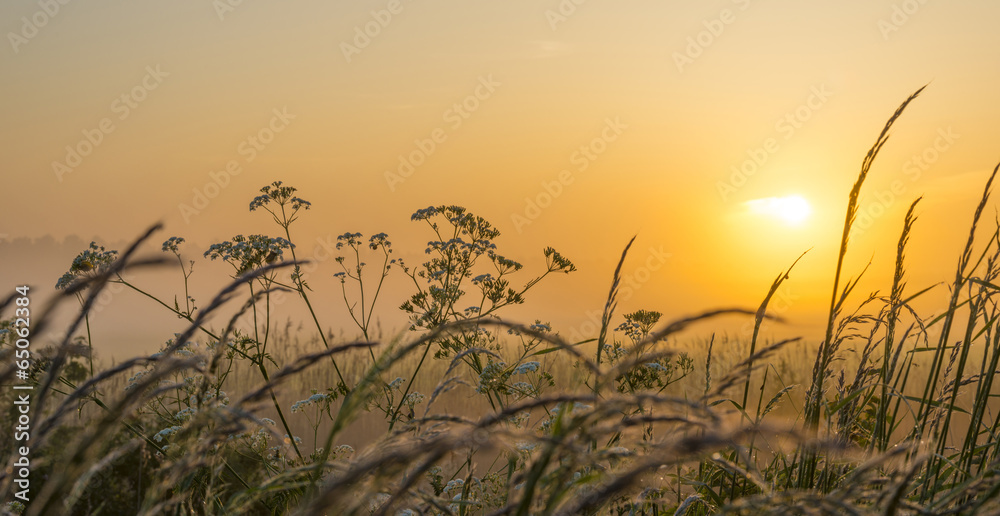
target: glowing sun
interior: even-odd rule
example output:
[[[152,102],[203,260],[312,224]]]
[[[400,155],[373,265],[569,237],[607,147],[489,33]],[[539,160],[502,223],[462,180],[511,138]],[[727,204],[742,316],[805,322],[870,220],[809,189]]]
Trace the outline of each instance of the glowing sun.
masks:
[[[783,197],[771,197],[747,201],[746,204],[751,213],[769,216],[780,220],[789,225],[795,226],[800,225],[807,219],[812,212],[812,208],[806,199],[798,195],[791,195]]]

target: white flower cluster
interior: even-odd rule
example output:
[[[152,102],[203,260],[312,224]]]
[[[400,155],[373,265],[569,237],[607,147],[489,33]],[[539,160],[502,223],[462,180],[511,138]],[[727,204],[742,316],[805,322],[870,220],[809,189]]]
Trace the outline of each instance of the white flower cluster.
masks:
[[[536,395],[538,390],[531,384],[527,382],[517,382],[510,386],[510,391],[518,400]]]
[[[418,392],[413,392],[408,394],[404,400],[404,403],[409,406],[412,407],[420,403],[425,399],[424,395]]]
[[[172,426],[162,430],[153,436],[153,439],[158,442],[163,442],[164,439],[167,438],[182,428],[179,426]]]
[[[388,388],[392,390],[400,390],[401,386],[405,381],[403,377],[398,377],[388,384]]]
[[[483,369],[480,375],[479,382],[476,391],[480,393],[486,393],[496,388],[503,383],[506,378],[507,374],[505,374],[506,365],[503,361],[497,362],[490,361]]]
[[[291,407],[291,413],[300,412],[310,405],[318,405],[326,401],[330,397],[326,394],[320,393],[314,393],[309,398],[295,402]]]
[[[540,367],[540,363],[536,361],[528,361],[530,362],[525,362],[517,366],[514,370],[514,374],[526,374],[530,372],[537,372]]]

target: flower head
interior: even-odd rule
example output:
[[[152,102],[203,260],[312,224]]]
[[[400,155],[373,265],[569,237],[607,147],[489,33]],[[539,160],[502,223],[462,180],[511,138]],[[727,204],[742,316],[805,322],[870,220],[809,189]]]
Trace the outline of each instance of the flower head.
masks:
[[[162,252],[168,252],[179,253],[179,245],[185,242],[185,239],[180,237],[171,237],[162,244]]]
[[[231,264],[236,270],[239,275],[272,262],[282,255],[284,250],[293,248],[293,244],[284,238],[277,237],[273,238],[262,235],[250,235],[246,237],[237,234],[232,240],[214,244],[203,254],[213,260],[218,258]]]
[[[96,275],[105,272],[118,259],[118,252],[115,250],[107,250],[102,246],[98,246],[95,242],[91,242],[88,249],[78,254],[71,264],[69,271],[63,274],[57,282],[56,288],[61,290],[65,289],[74,283],[79,278],[87,275],[93,271]]]
[[[293,195],[298,190],[294,187],[288,186],[283,186],[283,181],[275,181],[268,185],[264,186],[259,190],[263,193],[252,200],[249,206],[250,211],[254,211],[258,208],[265,208],[272,202],[280,206],[290,205],[293,210],[308,209],[311,207],[311,203]]]

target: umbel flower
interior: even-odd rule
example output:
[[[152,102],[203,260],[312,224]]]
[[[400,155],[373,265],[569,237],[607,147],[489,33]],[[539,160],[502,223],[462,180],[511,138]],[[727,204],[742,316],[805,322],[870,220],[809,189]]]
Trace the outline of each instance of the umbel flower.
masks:
[[[230,241],[226,241],[212,245],[203,255],[214,260],[218,258],[231,264],[236,270],[237,276],[257,268],[273,262],[282,255],[285,249],[290,249],[294,246],[288,240],[278,237],[269,237],[262,235],[255,234],[250,236],[237,235]]]
[[[296,188],[289,186],[283,186],[282,181],[276,181],[261,188],[262,195],[257,196],[250,202],[249,211],[256,211],[259,207],[270,213],[276,222],[285,229],[296,219],[296,215],[299,210],[307,210],[311,208],[311,203],[294,195]]]
[[[74,283],[80,278],[103,273],[118,259],[118,252],[115,250],[107,250],[102,246],[98,246],[95,242],[91,242],[88,249],[80,253],[73,261],[69,270],[60,277],[56,284],[56,288],[62,290],[67,288]]]

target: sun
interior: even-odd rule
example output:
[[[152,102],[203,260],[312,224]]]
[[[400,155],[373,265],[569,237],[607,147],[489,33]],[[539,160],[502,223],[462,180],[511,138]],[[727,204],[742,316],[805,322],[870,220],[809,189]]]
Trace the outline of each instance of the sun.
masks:
[[[790,226],[798,226],[804,223],[808,219],[812,212],[811,204],[804,198],[798,195],[792,195],[783,197],[771,197],[752,200],[745,202],[751,213],[769,216],[780,220]]]

